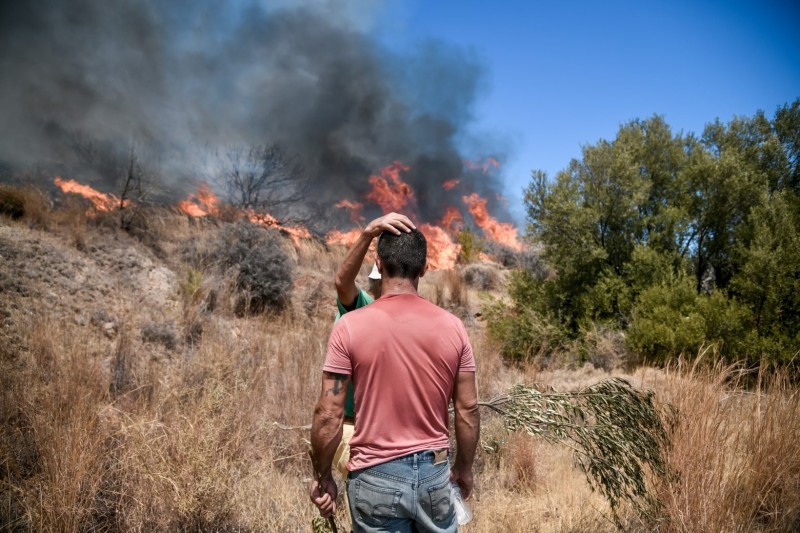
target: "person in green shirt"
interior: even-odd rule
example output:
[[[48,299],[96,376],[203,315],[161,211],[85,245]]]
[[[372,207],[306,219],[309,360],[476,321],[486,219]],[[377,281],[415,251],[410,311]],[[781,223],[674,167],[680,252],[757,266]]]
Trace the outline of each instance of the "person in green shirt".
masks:
[[[407,216],[392,212],[374,220],[367,225],[355,243],[349,250],[336,272],[335,283],[337,294],[337,320],[346,313],[370,304],[381,296],[381,277],[375,265],[369,276],[369,286],[367,292],[356,285],[356,279],[372,241],[386,231],[399,235],[402,232],[409,232],[417,227]],[[349,384],[345,404],[345,417],[342,432],[342,438],[333,460],[333,464],[343,478],[347,478],[347,464],[350,453],[349,442],[353,435],[356,421],[354,406],[353,385]],[[349,504],[345,504],[349,520],[352,523],[349,513]]]

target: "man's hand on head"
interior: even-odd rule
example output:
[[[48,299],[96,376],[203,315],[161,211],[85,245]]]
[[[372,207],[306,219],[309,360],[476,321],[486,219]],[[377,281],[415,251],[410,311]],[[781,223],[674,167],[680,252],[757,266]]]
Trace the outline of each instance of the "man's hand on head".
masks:
[[[378,237],[384,230],[400,236],[401,232],[410,232],[417,228],[409,218],[404,215],[393,212],[376,219],[369,223],[364,230],[364,233],[372,238]]]

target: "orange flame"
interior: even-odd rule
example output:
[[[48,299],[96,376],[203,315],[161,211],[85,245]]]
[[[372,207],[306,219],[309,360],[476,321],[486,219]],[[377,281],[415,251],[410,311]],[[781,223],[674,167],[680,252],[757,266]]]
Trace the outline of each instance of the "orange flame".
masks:
[[[401,173],[409,171],[411,167],[396,161],[368,179],[373,189],[365,196],[366,200],[378,205],[385,214],[391,211],[403,211],[415,221],[416,199],[415,192],[401,177]],[[448,207],[438,226],[428,223],[416,225],[425,236],[428,242],[428,267],[433,270],[453,269],[461,249],[460,244],[454,242],[451,233],[459,230],[465,221],[462,214],[456,207]],[[516,250],[520,250],[523,246],[517,239],[517,231],[512,224],[499,222],[488,214],[487,201],[476,194],[472,194],[462,197],[477,224],[487,236]],[[330,245],[352,246],[358,238],[362,230],[354,229],[349,231],[333,230],[326,235],[326,242]],[[364,220],[361,215],[362,203],[342,199],[335,207],[350,209],[353,220],[358,223]],[[496,159],[490,157],[483,163],[465,162],[468,168],[475,170],[482,170],[484,174],[500,165]],[[442,182],[442,188],[448,192],[460,184],[458,178]]]
[[[217,216],[219,213],[219,202],[218,198],[211,190],[207,184],[203,183],[198,188],[195,194],[189,194],[186,200],[179,201],[177,205],[178,209],[188,215],[195,217],[199,217],[212,215]]]
[[[312,235],[308,229],[302,226],[290,226],[284,225],[277,219],[273,216],[267,213],[258,213],[251,209],[246,211],[247,217],[250,222],[261,225],[267,228],[276,228],[286,233],[297,247],[301,246],[302,239],[311,239]]]
[[[440,223],[445,229],[452,231],[459,231],[463,223],[463,217],[456,207],[448,207]]]
[[[451,270],[455,267],[456,261],[461,249],[460,245],[453,242],[449,235],[440,227],[427,224],[423,224],[417,227],[425,236],[427,241],[427,255],[428,267],[432,270]]]
[[[517,251],[522,250],[523,246],[517,239],[517,229],[510,223],[503,223],[499,222],[488,213],[487,204],[487,200],[482,198],[477,193],[473,193],[467,196],[463,196],[463,200],[467,205],[467,209],[473,217],[476,223],[483,231],[486,236]]]
[[[399,211],[408,205],[413,207],[416,203],[414,192],[410,186],[401,179],[400,172],[404,172],[410,170],[410,166],[405,165],[398,161],[393,162],[395,163],[381,169],[380,176],[376,175],[370,176],[368,181],[373,187],[372,191],[368,194],[366,198],[380,206],[384,213],[388,213],[392,211]]]
[[[110,193],[106,194],[102,193],[87,185],[81,184],[74,180],[70,179],[66,179],[56,176],[53,183],[60,188],[65,193],[77,194],[90,201],[97,211],[109,211],[130,205],[130,201],[126,200],[121,202],[120,198]]]
[[[442,186],[443,190],[448,191],[449,191],[456,187],[460,182],[460,180],[456,179],[451,179],[453,180],[448,180],[444,182],[443,182]]]
[[[361,234],[361,229],[354,229],[346,232],[338,230],[331,230],[326,236],[326,243],[329,245],[342,245],[348,247],[353,246]]]
[[[184,213],[192,217],[219,216],[219,200],[207,184],[201,184],[196,192],[188,196],[186,200],[178,202],[177,207]],[[308,239],[312,238],[310,231],[302,226],[286,226],[271,214],[256,212],[252,208],[241,212],[251,223],[260,225],[264,227],[278,229],[286,233],[292,240],[295,245],[299,247],[302,239]]]
[[[363,204],[359,202],[355,202],[348,200],[343,200],[335,204],[335,207],[340,208],[345,208],[350,210],[350,216],[353,222],[357,223],[362,222],[364,218],[360,211],[363,209]]]

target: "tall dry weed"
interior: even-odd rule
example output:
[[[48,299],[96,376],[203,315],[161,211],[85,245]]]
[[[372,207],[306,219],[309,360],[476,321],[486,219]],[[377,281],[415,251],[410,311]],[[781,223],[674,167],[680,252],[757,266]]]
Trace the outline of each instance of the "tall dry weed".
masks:
[[[34,531],[76,531],[87,528],[95,519],[99,510],[96,499],[108,466],[99,407],[107,400],[108,382],[97,359],[93,357],[86,344],[70,330],[51,318],[30,322],[14,380],[10,383],[12,408],[16,413],[16,438],[10,443],[13,450],[4,449],[3,461],[11,474],[6,480],[18,501],[14,507],[20,512],[9,520]]]
[[[445,271],[433,272],[424,277],[421,284],[420,293],[436,305],[449,310],[455,314],[460,316],[464,316],[468,313],[470,301],[468,286],[464,279],[463,274],[457,270]]]
[[[664,386],[663,399],[678,408],[679,419],[669,460],[680,473],[679,477],[660,488],[659,497],[664,507],[665,519],[659,531],[769,531],[790,532],[800,530],[800,392],[789,384],[788,376],[781,373],[760,376],[754,391],[743,387],[741,368],[735,367],[703,368],[696,366],[687,370],[679,367],[670,370]]]

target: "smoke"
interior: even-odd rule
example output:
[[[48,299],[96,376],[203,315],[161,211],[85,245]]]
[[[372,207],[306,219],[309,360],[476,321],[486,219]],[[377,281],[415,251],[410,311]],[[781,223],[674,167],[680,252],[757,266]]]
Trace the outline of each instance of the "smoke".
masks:
[[[362,9],[341,9],[341,2],[317,2],[299,7],[266,8],[257,3],[200,1],[66,0],[14,0],[0,3],[0,163],[18,169],[37,167],[69,173],[111,191],[117,185],[113,162],[132,150],[155,171],[166,194],[180,195],[204,179],[214,184],[230,147],[276,142],[301,160],[318,205],[331,205],[340,199],[362,199],[368,190],[367,177],[396,159],[412,166],[404,178],[416,192],[421,216],[431,221],[443,214],[447,203],[458,206],[461,193],[475,191],[492,198],[500,187],[491,176],[466,168],[457,144],[469,133],[475,102],[484,85],[484,67],[473,53],[445,43],[428,41],[411,54],[399,55],[384,48],[367,31]],[[459,178],[464,190],[443,191],[442,182]],[[496,147],[486,147],[485,155],[497,155]]]

